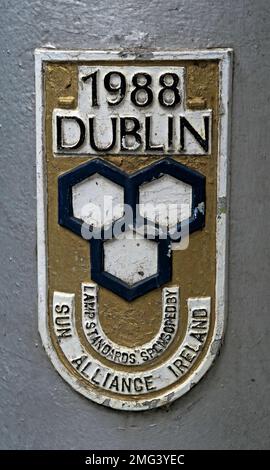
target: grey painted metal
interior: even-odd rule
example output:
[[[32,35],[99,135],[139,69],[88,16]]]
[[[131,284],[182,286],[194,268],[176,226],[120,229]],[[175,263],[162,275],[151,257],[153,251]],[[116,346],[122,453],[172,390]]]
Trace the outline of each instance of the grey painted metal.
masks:
[[[0,35],[1,55],[0,94],[1,111],[0,118],[1,247],[0,322],[0,423],[0,448],[48,449],[53,448],[175,449],[198,448],[268,448],[270,439],[269,416],[270,380],[269,338],[270,332],[269,213],[270,134],[268,129],[270,96],[269,91],[270,5],[268,0],[174,0],[168,1],[64,0],[60,2],[32,0],[1,0]],[[33,49],[50,43],[63,48],[183,48],[234,47],[234,64],[231,177],[230,255],[229,260],[229,318],[222,356],[200,384],[168,408],[135,414],[119,412],[96,405],[83,398],[62,381],[46,357],[37,330],[35,155],[34,78]]]

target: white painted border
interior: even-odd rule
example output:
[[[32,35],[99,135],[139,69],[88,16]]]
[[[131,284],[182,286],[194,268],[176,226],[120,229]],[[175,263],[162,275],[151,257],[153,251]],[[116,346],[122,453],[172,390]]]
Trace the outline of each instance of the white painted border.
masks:
[[[140,51],[132,53],[121,51],[71,51],[48,49],[36,49],[35,54],[36,101],[36,148],[37,206],[37,240],[38,262],[38,288],[39,330],[44,347],[54,366],[61,376],[75,389],[86,397],[98,403],[117,409],[141,411],[161,406],[178,398],[187,392],[201,379],[212,364],[220,347],[224,333],[226,312],[225,307],[227,288],[227,225],[228,203],[228,170],[229,148],[231,88],[232,76],[232,49],[222,49],[171,51],[155,51],[151,53]],[[220,84],[220,100],[219,109],[220,115],[219,134],[217,207],[226,204],[226,212],[217,213],[217,222],[216,251],[217,256],[216,269],[216,319],[212,341],[204,358],[197,369],[189,376],[188,380],[153,399],[132,401],[109,398],[104,394],[89,389],[65,368],[56,353],[52,345],[49,332],[47,318],[47,266],[46,233],[47,224],[46,215],[47,202],[46,193],[46,181],[43,160],[43,124],[44,120],[43,111],[43,79],[42,68],[45,61],[55,62],[68,61],[97,61],[102,60],[111,61],[120,59],[130,61],[147,59],[148,61],[163,60],[219,60]]]

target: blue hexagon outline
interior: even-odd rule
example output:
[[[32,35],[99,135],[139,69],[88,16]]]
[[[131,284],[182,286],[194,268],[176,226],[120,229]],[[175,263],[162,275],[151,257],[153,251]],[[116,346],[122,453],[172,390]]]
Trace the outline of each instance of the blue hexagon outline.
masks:
[[[59,176],[58,181],[59,210],[58,219],[59,224],[69,229],[81,237],[82,220],[74,217],[72,203],[72,187],[96,173],[101,175],[124,188],[124,203],[132,206],[134,217],[134,227],[136,223],[136,205],[139,200],[139,186],[143,183],[158,178],[164,174],[168,174],[192,186],[192,208],[193,214],[189,221],[190,233],[204,226],[204,214],[195,215],[195,210],[200,202],[205,202],[205,177],[170,158],[166,158],[138,171],[130,175],[100,159],[91,160],[68,172]],[[153,242],[158,243],[158,269],[157,274],[138,282],[131,287],[120,279],[104,271],[103,240],[91,238],[90,242],[91,250],[91,276],[94,281],[130,301],[160,286],[171,279],[171,266],[172,262],[170,254],[170,235],[165,239],[157,239]],[[176,227],[179,231],[181,223]]]
[[[139,204],[139,188],[142,184],[154,181],[165,175],[169,175],[191,186],[192,188],[192,202],[191,217],[188,219],[177,224],[178,238],[175,233],[166,235],[175,242],[181,241],[181,229],[185,225],[189,225],[189,234],[201,229],[205,226],[205,211],[206,207],[205,186],[205,176],[198,172],[170,158],[166,158],[157,162],[130,175],[132,186],[136,187],[135,201],[132,204],[134,208]],[[137,225],[146,225],[146,223],[156,229],[156,234],[155,238],[159,240],[158,225],[141,216],[141,221],[137,220]],[[199,209],[199,205],[203,203],[204,207],[203,211]],[[146,232],[144,236],[148,236]]]
[[[58,177],[58,223],[62,226],[69,229],[81,237],[81,230],[83,222],[81,219],[75,217],[73,213],[72,194],[72,187],[97,173],[122,187],[124,190],[124,201],[125,199],[125,194],[128,190],[126,187],[127,180],[126,173],[102,160],[98,159],[94,159],[87,162],[63,174]],[[105,238],[105,232],[102,226],[101,233],[102,238]],[[113,226],[116,221],[111,223]]]
[[[139,188],[141,184],[153,181],[167,174],[192,186],[192,215],[187,221],[183,221],[177,224],[177,230],[180,234],[179,238],[173,238],[173,241],[179,241],[181,237],[181,226],[188,224],[190,234],[197,230],[201,229],[205,226],[205,176],[170,158],[166,158],[166,160],[161,160],[130,175],[100,159],[91,160],[68,172],[58,177],[59,224],[69,229],[78,235],[81,235],[82,220],[74,217],[72,203],[72,187],[82,181],[97,173],[107,178],[113,182],[124,188],[124,203],[130,205],[133,211],[134,217],[134,226],[140,222],[136,218],[136,207],[139,202]],[[141,224],[149,223],[158,229],[158,226],[150,221],[142,218]],[[204,203],[204,210],[203,212],[198,208],[201,203]],[[102,230],[101,237],[106,239],[106,232]],[[160,238],[157,233],[156,239]],[[168,234],[169,239],[173,237]],[[116,221],[112,222],[113,227]],[[124,219],[124,215],[121,219]]]
[[[92,239],[90,244],[91,248],[91,278],[100,285],[110,290],[128,301],[131,301],[140,296],[145,294],[171,280],[172,262],[170,252],[170,241],[167,239],[152,242],[158,244],[158,260],[157,273],[138,282],[131,286],[119,278],[104,270],[104,245],[104,241],[97,239]]]

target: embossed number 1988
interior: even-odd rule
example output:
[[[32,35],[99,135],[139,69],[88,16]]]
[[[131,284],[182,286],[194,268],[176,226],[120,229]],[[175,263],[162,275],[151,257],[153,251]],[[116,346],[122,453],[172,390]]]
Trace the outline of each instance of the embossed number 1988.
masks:
[[[133,89],[130,94],[131,101],[135,106],[144,107],[151,105],[151,104],[155,98],[151,87],[152,83],[152,76],[148,73],[144,72],[140,72],[133,75],[131,79]],[[179,76],[175,73],[167,72],[162,74],[159,79],[160,89],[157,96],[161,106],[171,108],[181,103],[181,98],[178,86],[180,81]],[[103,84],[106,90],[110,94],[107,98],[107,102],[109,106],[115,106],[120,104],[125,97],[127,92],[127,80],[124,74],[118,71],[111,71],[105,75]],[[92,88],[91,91],[92,108],[99,106],[98,93],[99,83],[99,68],[94,72],[82,77],[83,82],[91,81]]]

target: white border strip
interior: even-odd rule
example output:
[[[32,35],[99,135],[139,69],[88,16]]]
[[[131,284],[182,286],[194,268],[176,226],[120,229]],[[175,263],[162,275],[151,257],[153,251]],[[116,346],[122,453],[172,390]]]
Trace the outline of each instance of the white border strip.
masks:
[[[212,364],[219,348],[224,334],[225,324],[225,303],[227,287],[227,216],[226,212],[217,213],[217,234],[216,251],[217,255],[216,272],[216,320],[212,342],[203,360],[187,381],[154,399],[133,401],[115,399],[89,389],[75,378],[63,365],[59,359],[52,345],[49,332],[47,318],[47,286],[46,213],[47,204],[46,195],[46,181],[43,160],[43,124],[44,120],[43,111],[43,76],[42,72],[43,62],[69,61],[75,61],[124,60],[128,61],[148,59],[148,61],[163,60],[219,60],[220,82],[220,119],[218,165],[217,207],[227,202],[228,211],[228,177],[229,141],[229,120],[231,96],[232,66],[232,48],[191,51],[156,51],[152,53],[140,51],[128,54],[124,51],[70,51],[47,49],[36,49],[35,54],[36,101],[36,144],[37,210],[37,241],[38,263],[38,288],[39,330],[44,347],[54,366],[61,376],[75,389],[86,397],[98,403],[118,409],[131,410],[144,410],[161,406],[180,397],[194,386],[201,379]]]
[[[160,51],[158,50],[149,52],[148,50],[138,50],[133,52],[122,50],[115,51],[115,50],[98,51],[84,50],[59,50],[43,48],[39,48],[35,50],[35,57],[41,57],[42,61],[58,62],[59,61],[73,61],[77,62],[82,61],[111,61],[120,60],[135,61],[148,59],[147,61],[167,60],[171,61],[176,60],[223,60],[232,53],[232,49],[228,48],[215,49],[189,50],[185,50],[181,51],[177,50]]]

